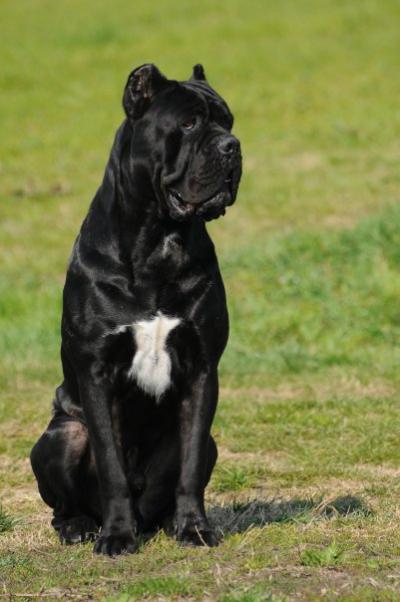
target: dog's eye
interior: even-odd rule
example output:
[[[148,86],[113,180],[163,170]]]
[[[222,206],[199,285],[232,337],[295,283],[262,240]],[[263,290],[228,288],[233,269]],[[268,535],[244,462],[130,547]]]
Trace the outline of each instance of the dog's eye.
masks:
[[[181,126],[185,131],[189,131],[194,129],[196,126],[198,122],[198,118],[197,117],[193,117],[184,121],[181,125]]]

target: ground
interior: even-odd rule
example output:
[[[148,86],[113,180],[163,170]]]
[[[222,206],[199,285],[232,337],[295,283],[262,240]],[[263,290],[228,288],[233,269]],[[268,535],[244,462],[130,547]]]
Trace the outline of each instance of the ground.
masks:
[[[103,600],[110,601],[196,599],[247,602],[297,600],[400,600],[399,494],[400,490],[399,400],[400,322],[400,218],[399,3],[395,0],[305,0],[257,1],[225,0],[145,2],[105,1],[4,0],[0,5],[1,36],[0,251],[0,596],[7,600]],[[122,117],[120,95],[130,68],[152,60],[170,77],[187,78],[194,63],[203,62],[210,80],[229,101],[236,118],[235,133],[243,140],[244,174],[238,201],[224,219],[211,224],[227,289],[231,319],[230,342],[222,363],[220,403],[213,431],[220,448],[220,458],[206,497],[211,520],[225,535],[224,543],[217,549],[184,549],[162,534],[142,544],[138,555],[111,560],[92,556],[91,545],[61,547],[49,526],[50,512],[40,500],[26,456],[48,421],[53,390],[60,380],[59,345],[60,300],[67,260],[77,231],[102,175],[114,132]]]

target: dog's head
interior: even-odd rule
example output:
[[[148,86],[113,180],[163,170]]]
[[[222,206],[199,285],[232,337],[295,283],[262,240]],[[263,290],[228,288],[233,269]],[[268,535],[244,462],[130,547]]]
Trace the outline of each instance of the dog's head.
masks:
[[[225,213],[225,207],[235,201],[241,174],[241,154],[239,140],[231,133],[233,117],[226,103],[207,82],[202,65],[195,65],[190,80],[182,82],[167,79],[154,65],[146,64],[136,69],[130,74],[124,91],[123,104],[127,116],[133,126],[135,152],[150,170],[154,188],[160,201],[166,208],[171,218],[181,221],[189,219],[195,215],[207,220],[214,219]]]

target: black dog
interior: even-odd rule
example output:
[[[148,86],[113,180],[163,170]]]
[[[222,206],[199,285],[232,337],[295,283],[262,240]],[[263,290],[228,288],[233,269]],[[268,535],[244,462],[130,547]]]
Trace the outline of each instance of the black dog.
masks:
[[[218,455],[210,430],[218,398],[217,366],[228,338],[228,319],[224,288],[212,242],[204,223],[225,213],[226,206],[234,203],[241,174],[240,142],[230,133],[234,120],[224,100],[207,84],[202,66],[195,66],[191,80],[180,82],[166,79],[154,65],[144,65],[131,72],[124,92],[123,103],[127,118],[117,132],[104,179],[92,203],[74,247],[64,287],[61,355],[65,381],[57,388],[52,421],[31,452],[31,462],[43,500],[54,509],[53,525],[64,544],[94,539],[102,526],[93,551],[111,555],[136,551],[136,532],[151,531],[169,523],[179,541],[199,545],[216,545],[219,541],[206,519],[203,496]]]

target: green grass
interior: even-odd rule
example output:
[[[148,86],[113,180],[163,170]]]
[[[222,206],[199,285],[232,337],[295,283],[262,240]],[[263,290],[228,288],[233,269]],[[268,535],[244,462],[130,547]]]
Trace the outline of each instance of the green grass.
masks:
[[[148,577],[144,579],[138,579],[135,583],[124,589],[124,592],[121,597],[117,598],[117,602],[124,602],[124,596],[126,601],[127,602],[133,599],[143,599],[146,597],[161,595],[170,597],[176,595],[184,596],[190,593],[190,584],[189,577],[180,575],[172,576],[169,576],[162,577]]]
[[[224,373],[234,386],[242,380],[268,383],[275,374],[315,373],[333,366],[340,366],[344,371],[372,369],[376,377],[395,376],[398,363],[398,344],[400,332],[400,315],[396,306],[400,291],[400,207],[394,203],[376,215],[364,219],[352,230],[299,231],[283,237],[271,237],[236,250],[225,260],[224,273],[233,280],[233,294],[230,298],[232,320],[236,327],[223,366]]]
[[[400,261],[400,129],[398,59],[400,53],[399,2],[311,0],[191,2],[104,2],[4,0],[0,7],[1,30],[0,249],[0,577],[0,597],[118,601],[172,599],[205,599],[248,602],[297,600],[392,601],[400,599],[399,463]],[[181,548],[163,534],[142,544],[138,555],[113,561],[92,556],[91,545],[61,548],[49,526],[50,514],[38,496],[26,456],[49,419],[52,394],[61,377],[59,360],[61,293],[67,261],[74,238],[101,177],[116,127],[122,118],[121,95],[128,71],[146,61],[155,62],[169,77],[186,78],[196,62],[204,63],[209,79],[230,102],[244,153],[244,174],[238,201],[224,219],[211,224],[227,289],[231,320],[230,342],[221,365],[221,395],[214,430],[221,454],[206,497],[210,518],[226,538],[220,547],[210,550]]]
[[[14,528],[15,523],[15,519],[13,519],[0,505],[0,534],[10,531]]]
[[[305,566],[309,566],[313,567],[317,566],[322,567],[334,567],[339,564],[343,555],[343,551],[334,543],[320,549],[308,548],[300,556],[300,563]]]

